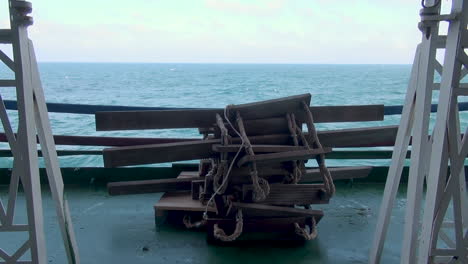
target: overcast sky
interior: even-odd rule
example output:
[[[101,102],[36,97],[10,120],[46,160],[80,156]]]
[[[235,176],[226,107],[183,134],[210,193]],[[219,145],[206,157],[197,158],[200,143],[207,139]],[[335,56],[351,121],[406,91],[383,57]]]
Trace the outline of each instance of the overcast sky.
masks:
[[[35,24],[30,28],[30,35],[35,44],[37,54],[40,61],[103,62],[201,62],[256,63],[350,63],[404,64],[411,63],[416,45],[421,39],[417,27],[419,19],[420,0],[213,0],[66,0],[30,0],[33,4]],[[2,14],[1,26],[8,25],[6,14]]]

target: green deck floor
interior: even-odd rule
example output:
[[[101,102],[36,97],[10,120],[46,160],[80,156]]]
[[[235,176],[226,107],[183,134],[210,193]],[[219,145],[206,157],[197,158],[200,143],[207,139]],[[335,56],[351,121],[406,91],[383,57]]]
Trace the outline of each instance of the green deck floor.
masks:
[[[66,190],[79,247],[81,263],[85,264],[104,263],[152,263],[243,263],[367,263],[368,252],[371,245],[384,185],[359,183],[352,186],[339,185],[336,194],[328,205],[320,206],[326,213],[319,225],[319,235],[317,239],[298,246],[278,245],[267,241],[251,243],[247,246],[223,247],[206,244],[205,232],[189,231],[166,225],[156,231],[154,217],[153,206],[162,194],[153,194],[118,196],[109,196],[103,187],[71,187],[67,186]],[[66,263],[65,255],[61,241],[60,232],[55,220],[55,208],[49,191],[44,189],[45,228],[49,263]],[[405,205],[404,193],[400,192],[397,197],[382,263],[398,263]],[[0,246],[8,252],[25,238],[27,234],[0,233]],[[20,210],[24,205],[24,199],[20,192],[16,219],[20,222],[25,220],[25,210]],[[7,194],[7,187],[3,185],[0,189],[0,195],[5,205]]]

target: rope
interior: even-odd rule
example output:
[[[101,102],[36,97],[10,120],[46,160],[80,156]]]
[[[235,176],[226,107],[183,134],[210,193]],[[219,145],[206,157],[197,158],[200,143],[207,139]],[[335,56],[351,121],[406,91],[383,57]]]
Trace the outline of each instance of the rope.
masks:
[[[227,165],[227,158],[228,154],[226,152],[222,152],[220,156],[221,156],[221,161],[217,172],[214,176],[214,178],[213,182],[215,190],[218,189],[218,194],[223,194],[226,190],[228,186],[228,179],[224,180],[225,177],[226,178],[230,175],[226,174],[228,166]],[[216,122],[221,131],[221,144],[225,146],[229,144],[229,138],[228,131],[224,124],[224,122],[219,114],[216,114]],[[223,179],[221,183],[220,182],[221,179]]]
[[[325,156],[323,153],[318,155],[316,159],[319,166],[320,173],[323,179],[325,187],[327,193],[331,196],[335,193],[335,188],[332,177],[328,169],[325,164]],[[308,105],[303,101],[303,107],[306,113],[306,122],[308,130],[308,135],[311,141],[314,148],[323,149],[318,137],[315,127],[312,114]]]
[[[234,131],[240,137],[242,141],[242,143],[230,164],[228,168],[222,183],[220,187],[218,187],[210,198],[205,207],[205,210],[203,216],[204,220],[208,219],[208,208],[216,195],[221,191],[221,187],[225,184],[226,184],[233,166],[235,161],[238,157],[241,151],[244,144],[243,140],[240,136],[239,132],[238,132],[232,124],[228,117],[228,113],[231,106],[232,105],[228,105],[224,110],[224,116],[226,120],[231,127]]]
[[[289,177],[288,181],[294,183],[292,184],[297,184],[300,180],[302,177],[302,172],[300,168],[299,170],[299,166],[303,167],[304,163],[303,161],[295,160],[296,161],[292,161],[293,167],[293,173],[288,175]],[[286,116],[288,123],[288,128],[291,134],[292,139],[295,146],[299,146],[299,144],[296,132],[296,125],[295,120],[291,114],[287,114]]]
[[[206,219],[203,219],[199,221],[195,222],[191,222],[191,217],[189,215],[185,215],[183,219],[183,223],[186,228],[188,229],[195,228],[199,228],[206,225]]]
[[[227,161],[225,160],[221,160],[220,164],[218,165],[218,169],[216,173],[213,178],[213,185],[216,191],[217,190],[218,190],[218,194],[222,194],[225,193],[226,189],[227,189],[228,185],[227,175],[225,173],[227,170]],[[222,180],[220,184],[220,181],[222,179],[224,180]],[[226,179],[226,180],[223,179],[227,178]]]
[[[225,231],[218,226],[218,224],[214,224],[214,237],[224,242],[230,242],[235,240],[242,234],[243,228],[243,221],[242,210],[238,210],[236,217],[236,227],[234,231],[231,235],[226,235]]]
[[[258,172],[256,162],[251,162],[249,168],[250,166],[250,174],[253,186],[253,200],[258,202],[259,201],[265,200],[268,195],[270,191],[270,187],[268,181],[262,178],[258,178]],[[236,119],[239,129],[241,138],[243,138],[244,146],[248,155],[253,156],[255,155],[252,146],[248,137],[246,133],[242,118],[237,110],[236,115]]]
[[[301,226],[297,223],[294,223],[295,229],[295,233],[303,238],[308,241],[311,240],[315,239],[317,237],[318,233],[317,231],[315,218],[312,218],[312,223],[310,226],[306,224],[304,228],[300,227]]]

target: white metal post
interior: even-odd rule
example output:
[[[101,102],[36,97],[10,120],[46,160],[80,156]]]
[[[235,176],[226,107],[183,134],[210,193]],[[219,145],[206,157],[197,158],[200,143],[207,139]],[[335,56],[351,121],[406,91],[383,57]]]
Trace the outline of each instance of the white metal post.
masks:
[[[468,95],[468,85],[460,85],[460,81],[467,73],[468,57],[463,49],[468,47],[467,21],[468,11],[468,0],[453,0],[450,14],[440,14],[441,2],[436,0],[431,3],[423,2],[420,27],[423,33],[423,39],[418,48],[412,74],[386,185],[378,221],[373,248],[369,259],[369,263],[379,263],[391,212],[400,180],[404,157],[408,146],[409,137],[412,132],[412,151],[407,196],[407,204],[401,256],[401,263],[432,263],[436,261],[444,263],[468,263],[467,255],[468,238],[465,234],[468,214],[465,177],[464,172],[464,162],[468,152],[468,140],[466,136],[461,140],[457,95]],[[428,130],[432,89],[440,89],[436,124],[430,140],[428,140]],[[425,176],[427,176],[427,190],[424,205],[423,226],[420,226],[421,205],[424,193],[423,189]],[[442,21],[449,21],[449,30],[447,36],[439,36],[438,24]],[[446,49],[443,66],[435,59],[435,48]],[[444,221],[450,201],[453,203],[454,220],[450,223]],[[441,73],[441,84],[433,84],[434,69]],[[454,228],[454,238],[444,232],[443,228]],[[442,239],[447,247],[437,248],[438,237]],[[451,174],[447,175],[449,162]],[[421,231],[421,240],[417,239]],[[407,98],[413,98],[412,102]],[[410,121],[414,118],[414,124]],[[418,73],[414,74],[416,68]]]
[[[8,204],[6,209],[0,200],[0,232],[29,231],[29,239],[15,252],[11,255],[0,248],[0,258],[5,262],[0,263],[47,263],[42,210],[42,205],[38,161],[38,154],[36,138],[37,133],[45,162],[47,174],[52,196],[56,204],[57,217],[69,263],[80,263],[74,233],[67,202],[64,196],[64,187],[47,110],[32,42],[28,37],[27,27],[32,24],[32,18],[27,15],[33,10],[29,2],[18,0],[9,0],[11,29],[0,30],[0,43],[11,44],[13,48],[14,61],[10,59],[4,52],[0,51],[0,60],[15,73],[15,80],[0,80],[0,86],[7,86],[16,87],[19,120],[18,127],[18,133],[15,135],[11,126],[5,106],[0,95],[0,118],[14,158],[13,167],[10,183]],[[13,223],[17,192],[20,179],[24,189],[28,220],[26,225]],[[19,260],[29,249],[31,253],[31,261]]]

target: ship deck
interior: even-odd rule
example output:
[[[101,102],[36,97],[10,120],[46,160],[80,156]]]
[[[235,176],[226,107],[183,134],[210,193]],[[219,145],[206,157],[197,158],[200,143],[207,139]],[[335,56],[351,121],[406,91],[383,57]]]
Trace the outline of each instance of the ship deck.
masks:
[[[166,224],[156,229],[153,206],[163,193],[119,196],[110,197],[103,186],[67,186],[66,191],[78,244],[81,263],[91,264],[100,263],[215,263],[367,263],[369,248],[372,243],[373,235],[384,185],[380,183],[340,183],[337,187],[337,192],[328,205],[321,207],[326,214],[318,226],[319,235],[316,240],[298,244],[287,242],[275,243],[269,240],[254,240],[233,246],[220,246],[208,244],[206,240],[206,233],[201,231],[193,231]],[[55,208],[48,189],[44,185],[43,192],[47,246],[49,263],[66,263],[66,258],[61,239],[60,231],[55,218]],[[388,235],[382,263],[394,263],[398,262],[404,217],[405,199],[405,191],[399,191]],[[0,233],[12,242],[4,250],[16,247],[26,238],[14,233]],[[7,197],[7,186],[1,185],[0,196],[4,202]],[[18,208],[16,217],[19,221],[26,219],[25,211]],[[18,197],[19,206],[24,206],[24,198],[21,192]]]

